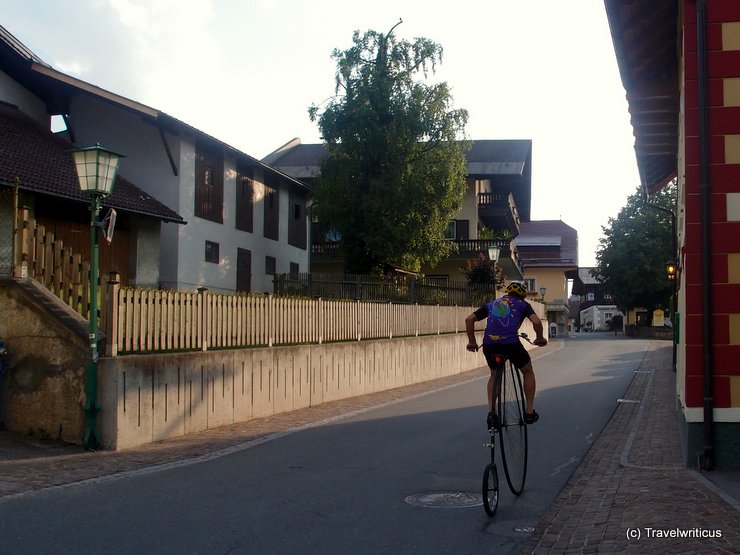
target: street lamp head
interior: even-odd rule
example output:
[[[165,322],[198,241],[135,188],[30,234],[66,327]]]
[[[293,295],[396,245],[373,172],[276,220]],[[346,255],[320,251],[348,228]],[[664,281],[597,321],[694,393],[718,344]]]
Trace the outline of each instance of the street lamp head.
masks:
[[[674,260],[668,260],[665,265],[666,272],[668,279],[672,281],[676,279],[677,266]]]
[[[117,173],[119,160],[124,156],[102,148],[99,144],[93,147],[72,150],[81,191],[92,196],[108,196],[112,191]]]
[[[498,261],[500,253],[500,247],[493,245],[495,246],[491,246],[487,249],[489,257],[489,260],[494,263]]]
[[[546,287],[540,287],[539,290],[540,295],[542,299],[544,299],[546,294]]]

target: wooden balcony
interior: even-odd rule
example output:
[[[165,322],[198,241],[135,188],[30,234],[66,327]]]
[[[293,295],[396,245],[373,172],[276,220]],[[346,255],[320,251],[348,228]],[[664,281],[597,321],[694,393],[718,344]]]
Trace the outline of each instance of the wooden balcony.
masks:
[[[311,253],[313,257],[318,257],[322,259],[327,259],[331,258],[333,259],[340,258],[341,256],[339,248],[339,242],[334,242],[328,241],[319,243],[315,242],[311,245]]]
[[[477,258],[481,251],[487,258],[488,254],[488,248],[495,246],[499,247],[499,262],[507,279],[514,280],[518,280],[523,279],[523,269],[521,260],[514,241],[504,240],[455,240],[454,242],[458,248],[457,252],[450,256],[450,258],[459,259],[468,259]]]
[[[480,220],[486,227],[498,232],[502,232],[506,233],[514,239],[519,233],[520,218],[512,193],[478,193],[478,215]]]
[[[507,279],[523,279],[523,266],[516,247],[513,241],[505,240],[457,240],[453,241],[458,247],[457,252],[450,255],[449,259],[475,259],[481,252],[488,257],[488,247],[499,246],[499,262]],[[340,258],[339,243],[335,242],[326,242],[322,243],[313,243],[311,251],[314,260],[324,262]]]

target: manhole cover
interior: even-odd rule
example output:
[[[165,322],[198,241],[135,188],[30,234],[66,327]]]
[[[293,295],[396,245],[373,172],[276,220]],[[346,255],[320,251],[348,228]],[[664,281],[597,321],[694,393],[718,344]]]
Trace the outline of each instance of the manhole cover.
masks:
[[[531,534],[535,531],[535,527],[531,526],[517,526],[513,528],[514,533],[515,532],[525,534]]]
[[[411,495],[406,497],[405,501],[412,505],[434,508],[461,508],[478,506],[482,505],[482,500],[481,495],[467,492],[428,492]]]

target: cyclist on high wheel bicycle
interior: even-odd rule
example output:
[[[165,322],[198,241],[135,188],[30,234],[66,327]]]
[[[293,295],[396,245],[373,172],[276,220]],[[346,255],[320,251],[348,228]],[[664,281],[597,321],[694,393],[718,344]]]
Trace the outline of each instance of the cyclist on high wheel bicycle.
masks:
[[[538,346],[545,346],[547,342],[543,335],[543,323],[526,300],[526,288],[521,282],[513,281],[507,286],[505,295],[491,301],[469,315],[465,321],[468,340],[467,351],[475,351],[479,349],[475,335],[475,323],[487,317],[484,337],[482,342],[483,352],[491,372],[487,386],[488,405],[489,411],[487,419],[488,430],[493,427],[493,403],[494,373],[499,364],[496,360],[496,354],[508,358],[522,373],[524,380],[524,394],[526,401],[524,420],[526,424],[534,424],[540,417],[534,409],[534,400],[536,388],[536,382],[530,355],[519,340],[518,329],[527,317],[532,323],[537,338],[532,343]]]

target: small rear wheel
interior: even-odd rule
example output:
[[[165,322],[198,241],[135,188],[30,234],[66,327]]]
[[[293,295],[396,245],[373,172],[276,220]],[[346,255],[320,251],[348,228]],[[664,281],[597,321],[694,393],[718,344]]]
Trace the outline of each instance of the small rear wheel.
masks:
[[[486,512],[489,516],[493,516],[497,509],[499,497],[499,483],[498,479],[497,468],[495,464],[489,463],[484,470],[482,486],[482,496],[484,508]]]

